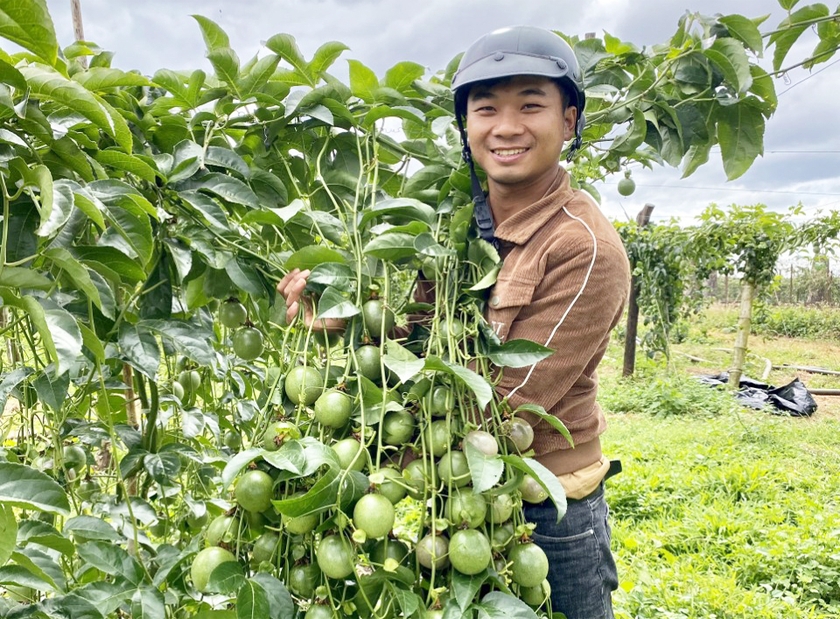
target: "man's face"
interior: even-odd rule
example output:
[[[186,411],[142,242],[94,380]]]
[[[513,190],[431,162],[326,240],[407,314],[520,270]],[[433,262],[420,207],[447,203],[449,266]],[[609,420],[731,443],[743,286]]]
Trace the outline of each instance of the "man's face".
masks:
[[[576,108],[564,105],[564,96],[556,83],[548,78],[533,76],[516,76],[491,86],[476,85],[471,89],[467,102],[467,131],[470,146],[474,159],[486,173],[491,184],[503,185],[510,189],[528,186],[555,173],[565,140],[573,138],[577,113]]]

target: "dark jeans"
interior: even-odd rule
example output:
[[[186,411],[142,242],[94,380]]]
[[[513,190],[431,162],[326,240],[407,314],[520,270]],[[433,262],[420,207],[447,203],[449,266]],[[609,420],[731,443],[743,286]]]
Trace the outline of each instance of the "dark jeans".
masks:
[[[610,593],[618,587],[616,566],[610,550],[611,531],[608,522],[608,511],[602,483],[598,490],[583,499],[568,501],[567,513],[560,523],[556,523],[556,510],[550,500],[538,505],[525,505],[525,519],[537,525],[532,539],[547,553],[550,566],[548,577],[551,587],[552,613],[563,612],[568,619],[614,619]]]

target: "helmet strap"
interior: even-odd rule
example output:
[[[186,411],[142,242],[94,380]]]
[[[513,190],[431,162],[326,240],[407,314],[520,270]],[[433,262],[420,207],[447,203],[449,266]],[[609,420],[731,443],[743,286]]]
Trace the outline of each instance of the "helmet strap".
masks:
[[[473,214],[480,238],[498,248],[498,242],[495,236],[495,230],[491,211],[484,192],[476,172],[471,152],[464,127],[461,114],[455,113],[463,147],[461,156],[468,165],[470,172],[474,209]]]

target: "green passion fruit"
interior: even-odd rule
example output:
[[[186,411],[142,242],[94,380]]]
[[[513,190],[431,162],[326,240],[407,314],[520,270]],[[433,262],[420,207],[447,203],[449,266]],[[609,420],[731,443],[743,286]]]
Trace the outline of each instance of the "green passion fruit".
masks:
[[[449,542],[445,536],[429,533],[418,541],[415,550],[418,563],[422,566],[428,569],[442,569],[449,566]]]
[[[205,593],[209,592],[208,586],[212,573],[221,565],[228,562],[236,562],[236,557],[229,551],[217,546],[211,546],[200,551],[195,557],[191,566],[191,575],[194,586],[200,592]]]
[[[269,451],[276,451],[286,440],[293,439],[301,439],[301,433],[298,427],[293,423],[289,421],[277,421],[270,424],[263,435],[262,440],[262,447]]]
[[[224,327],[231,328],[237,328],[247,321],[247,311],[244,305],[236,299],[230,299],[219,306],[218,316],[219,321]]]
[[[522,587],[537,587],[546,579],[549,569],[548,559],[544,551],[537,545],[533,543],[516,544],[508,553],[508,558],[511,563],[511,579]]]
[[[346,394],[333,388],[322,393],[314,403],[314,418],[323,425],[335,429],[343,428],[349,421],[352,413],[353,403],[351,398]]]
[[[359,499],[353,510],[353,521],[357,529],[364,531],[368,539],[382,538],[388,534],[394,526],[395,518],[395,508],[389,499],[379,494],[366,494]]]
[[[340,440],[331,446],[338,457],[341,467],[346,470],[362,471],[368,465],[368,455],[363,445],[355,437],[349,437]]]
[[[449,559],[453,568],[465,575],[475,575],[486,570],[492,559],[490,542],[484,534],[476,529],[457,530],[452,536],[449,543]]]
[[[321,540],[315,552],[317,563],[322,572],[330,578],[339,579],[345,578],[353,574],[355,554],[349,541],[340,535],[330,535]]]
[[[232,344],[234,353],[240,358],[247,361],[253,360],[257,358],[262,354],[264,347],[264,338],[261,332],[257,329],[253,327],[242,327],[235,332],[232,337]]]
[[[256,469],[245,472],[239,479],[234,490],[234,495],[237,502],[244,510],[255,512],[262,512],[271,507],[271,500],[273,497],[273,486],[274,482],[269,474],[261,470]]]
[[[395,317],[393,312],[379,299],[371,299],[362,305],[362,315],[364,325],[370,335],[375,338],[381,338],[384,333],[385,337],[393,328],[395,324]]]
[[[284,385],[284,389],[287,396],[294,404],[312,405],[320,396],[323,392],[324,384],[324,379],[320,372],[315,368],[311,366],[296,366],[288,372],[285,378]]]

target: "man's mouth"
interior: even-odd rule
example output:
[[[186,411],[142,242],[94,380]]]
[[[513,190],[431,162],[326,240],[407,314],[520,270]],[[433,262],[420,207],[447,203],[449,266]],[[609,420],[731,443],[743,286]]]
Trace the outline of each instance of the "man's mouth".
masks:
[[[526,152],[527,148],[508,148],[504,149],[492,149],[492,152],[497,155],[503,157],[514,156]]]

